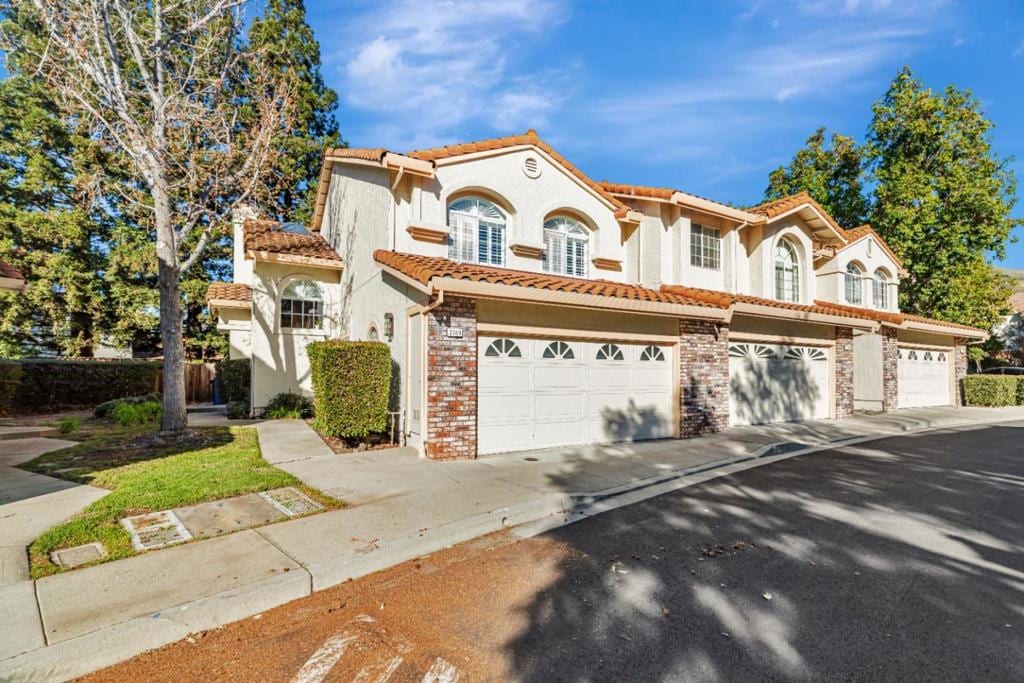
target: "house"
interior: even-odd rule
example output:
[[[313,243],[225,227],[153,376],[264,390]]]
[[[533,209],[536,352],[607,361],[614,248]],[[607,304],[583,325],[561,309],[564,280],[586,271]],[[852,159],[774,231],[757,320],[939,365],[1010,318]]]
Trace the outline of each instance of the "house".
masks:
[[[0,260],[0,290],[23,291],[25,286],[25,279],[21,272],[6,262]]]
[[[1004,316],[1000,322],[991,331],[1004,342],[1006,352],[1013,354],[1019,353],[1024,345],[1024,292],[1014,292],[1008,302],[1012,312]]]
[[[221,328],[231,334],[231,356],[252,358],[252,406],[256,411],[281,390],[311,392],[306,343],[331,336],[388,343],[398,372],[395,405],[407,443],[431,458],[462,458],[491,453],[570,445],[699,435],[735,425],[843,417],[858,409],[885,410],[911,406],[958,404],[958,380],[966,373],[966,342],[988,336],[979,329],[907,315],[897,310],[901,262],[869,225],[846,230],[805,193],[743,210],[673,189],[595,182],[530,131],[519,135],[402,154],[384,149],[335,149],[326,153],[312,225],[274,224],[242,210],[235,219],[235,281],[212,285],[207,296]]]

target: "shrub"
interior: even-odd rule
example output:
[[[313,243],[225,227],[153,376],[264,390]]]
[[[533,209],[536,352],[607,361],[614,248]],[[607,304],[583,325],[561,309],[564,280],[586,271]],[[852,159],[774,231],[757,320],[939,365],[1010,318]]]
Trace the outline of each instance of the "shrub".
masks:
[[[313,406],[310,400],[300,394],[289,392],[284,392],[275,396],[270,400],[265,408],[264,417],[270,419],[299,418],[311,417],[313,413]]]
[[[246,359],[220,360],[216,366],[216,375],[220,382],[220,392],[222,400],[228,403],[240,401],[248,403],[250,399],[250,361]]]
[[[0,414],[7,412],[11,407],[23,374],[23,370],[20,363],[0,360]]]
[[[351,439],[361,439],[372,433],[385,431],[387,427],[389,391],[392,372],[392,364],[389,346],[380,342],[321,341],[311,343],[307,347],[310,362],[315,411],[314,427],[326,435]]]
[[[94,417],[101,418],[109,417],[113,409],[118,405],[125,403],[138,403],[154,401],[160,402],[161,396],[155,393],[152,393],[139,396],[123,397],[114,399],[101,403],[94,408]]]
[[[108,361],[36,359],[19,361],[23,373],[14,398],[14,406],[29,411],[51,410],[69,407],[93,406],[115,398],[141,395],[153,392],[160,377],[161,364],[147,361]]]
[[[122,426],[136,426],[158,421],[162,416],[162,407],[160,403],[155,401],[136,403],[120,403],[111,410],[111,416]]]
[[[58,420],[58,428],[61,434],[69,434],[77,430],[80,426],[81,422],[79,418],[75,417],[66,417]]]
[[[229,419],[244,419],[249,417],[250,410],[248,402],[244,401],[231,401],[226,404],[226,414]]]
[[[1019,380],[1015,377],[995,375],[968,375],[963,379],[964,399],[965,404],[971,406],[985,406],[989,407],[1002,406],[1011,406],[1017,404],[1019,393]]]

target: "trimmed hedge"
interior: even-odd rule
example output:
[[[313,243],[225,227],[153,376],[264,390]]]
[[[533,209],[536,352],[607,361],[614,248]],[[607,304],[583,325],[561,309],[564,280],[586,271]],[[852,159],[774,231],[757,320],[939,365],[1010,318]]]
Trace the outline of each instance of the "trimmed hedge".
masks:
[[[236,359],[219,361],[216,365],[216,375],[220,382],[220,389],[221,399],[226,403],[242,401],[248,404],[250,399],[250,359]]]
[[[23,373],[14,396],[13,407],[19,411],[36,411],[75,407],[89,407],[116,398],[148,394],[155,390],[161,374],[161,364],[157,362],[127,360],[123,361],[105,361],[37,359],[18,361]]]
[[[0,414],[7,412],[11,407],[23,374],[22,366],[15,362],[0,360]]]
[[[976,374],[967,376],[963,379],[964,399],[965,404],[969,406],[983,406],[990,407],[1019,405],[1022,394],[1021,382],[1017,377]]]
[[[311,342],[307,347],[310,362],[315,412],[314,428],[327,435],[349,439],[362,439],[373,433],[385,432],[387,428],[389,397],[392,372],[392,362],[389,346],[380,342],[336,341]]]

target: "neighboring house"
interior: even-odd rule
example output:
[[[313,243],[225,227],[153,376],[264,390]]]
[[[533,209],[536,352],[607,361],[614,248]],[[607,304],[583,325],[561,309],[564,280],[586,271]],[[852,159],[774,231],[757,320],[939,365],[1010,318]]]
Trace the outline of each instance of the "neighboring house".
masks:
[[[1024,292],[1015,292],[1010,298],[1009,303],[1013,312],[1005,316],[1002,321],[993,327],[992,333],[1003,340],[1006,352],[1015,353],[1024,350]]]
[[[25,279],[21,272],[6,262],[0,260],[0,289],[19,291],[24,290],[25,284]]]
[[[311,340],[332,337],[384,341],[392,349],[400,395],[395,397],[407,443],[433,458],[474,457],[478,454],[580,444],[698,435],[736,425],[846,416],[855,410],[958,403],[958,379],[966,373],[966,342],[988,336],[978,329],[901,314],[897,307],[901,263],[869,225],[846,231],[805,193],[743,210],[671,189],[594,182],[531,132],[521,135],[401,154],[382,149],[336,149],[326,154],[312,226],[277,225],[240,211],[235,222],[235,283],[214,283],[207,296],[222,329],[230,332],[232,357],[252,358],[252,407],[257,412],[278,391],[311,391],[305,345]]]

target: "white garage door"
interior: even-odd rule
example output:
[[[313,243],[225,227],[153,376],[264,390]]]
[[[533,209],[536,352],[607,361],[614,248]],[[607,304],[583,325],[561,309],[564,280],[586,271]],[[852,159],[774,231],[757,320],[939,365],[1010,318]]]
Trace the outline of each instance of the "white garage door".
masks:
[[[898,353],[898,406],[902,408],[951,405],[950,392],[950,353],[946,350],[938,349],[932,350],[899,348]]]
[[[827,418],[830,414],[830,385],[828,351],[820,347],[750,343],[731,343],[729,350],[730,390],[730,424],[735,425],[759,424]]]
[[[481,454],[569,445],[661,438],[673,436],[673,366],[670,346],[481,336],[479,340],[478,373],[478,449]]]

